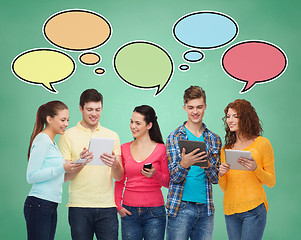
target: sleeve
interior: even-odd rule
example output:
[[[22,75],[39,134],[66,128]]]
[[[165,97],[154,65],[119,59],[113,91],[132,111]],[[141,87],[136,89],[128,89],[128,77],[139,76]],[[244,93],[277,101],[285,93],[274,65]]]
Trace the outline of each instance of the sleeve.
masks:
[[[275,185],[276,179],[275,175],[274,158],[274,154],[273,149],[269,141],[269,140],[265,139],[260,145],[260,149],[262,157],[263,168],[262,168],[258,165],[254,172],[258,179],[264,184],[271,188]]]
[[[220,177],[219,176],[219,180],[218,183],[222,191],[225,192],[225,190],[227,186],[227,172],[224,176]],[[224,146],[221,151],[221,163],[225,163],[225,151]]]
[[[209,157],[208,158],[211,164],[211,165],[209,168],[205,169],[204,170],[206,174],[209,181],[210,182],[213,184],[217,184],[219,180],[219,172],[220,158],[221,146],[222,148],[221,140],[219,136],[216,136],[214,140],[210,140],[212,145],[208,152]]]
[[[71,147],[71,146],[70,142],[66,133],[64,135],[60,135],[59,142],[58,141],[58,146],[64,158],[64,159],[71,160],[72,160]]]
[[[42,169],[42,167],[51,147],[51,142],[47,139],[40,136],[36,136],[39,138],[35,140],[31,149],[30,156],[28,164],[27,173],[27,180],[30,184],[42,182],[55,178],[60,175],[65,173],[64,169],[63,164],[61,166],[57,167],[53,167]]]
[[[123,176],[123,177],[121,181],[115,181],[114,195],[115,199],[115,202],[118,212],[121,208],[122,210],[122,204],[121,206],[122,199],[125,183],[126,178],[125,174],[125,170]],[[123,155],[121,155],[123,169],[125,167]]]
[[[168,162],[167,160],[166,149],[164,145],[163,145],[164,146],[162,149],[162,154],[160,154],[161,161],[161,168],[162,172],[156,170],[154,175],[153,176],[153,177],[160,185],[165,187],[168,188],[169,186],[170,177],[169,176]]]
[[[166,146],[168,163],[169,168],[170,180],[175,183],[178,184],[184,181],[185,180],[190,168],[186,169],[180,166],[181,156],[180,151],[178,143],[178,139],[172,135],[169,135],[166,142]]]
[[[120,135],[116,134],[115,139],[113,150],[114,154],[117,155],[121,155],[121,151],[120,142],[119,136]]]

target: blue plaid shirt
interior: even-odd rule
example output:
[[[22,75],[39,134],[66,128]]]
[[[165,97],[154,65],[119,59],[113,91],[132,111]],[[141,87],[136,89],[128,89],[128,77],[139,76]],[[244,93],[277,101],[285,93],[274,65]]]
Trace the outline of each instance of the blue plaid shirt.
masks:
[[[181,139],[187,140],[187,137],[184,125],[187,123],[185,122],[169,135],[166,142],[167,155],[170,174],[170,182],[168,194],[166,207],[167,207],[168,216],[176,217],[181,202],[185,181],[190,168],[186,169],[181,167],[180,163],[181,159],[181,153],[179,147],[178,140]],[[214,211],[214,207],[212,193],[212,184],[217,184],[219,179],[218,174],[218,170],[220,163],[220,153],[222,145],[220,137],[209,130],[203,122],[204,133],[203,134],[207,152],[208,158],[211,164],[210,168],[204,169],[206,176],[205,180],[206,184],[207,202],[208,210],[207,215],[209,216],[213,215]]]

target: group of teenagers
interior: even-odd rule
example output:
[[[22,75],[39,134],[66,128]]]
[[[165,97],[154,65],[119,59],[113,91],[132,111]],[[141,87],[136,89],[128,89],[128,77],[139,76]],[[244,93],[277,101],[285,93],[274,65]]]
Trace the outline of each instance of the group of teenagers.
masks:
[[[96,89],[87,89],[80,96],[79,110],[82,114],[82,120],[75,126],[67,130],[69,118],[68,107],[60,101],[52,101],[40,106],[37,112],[35,125],[30,141],[28,152],[27,182],[33,185],[24,203],[24,214],[26,222],[28,239],[50,240],[54,239],[57,222],[57,205],[62,202],[62,184],[70,180],[69,188],[68,217],[72,239],[79,240],[92,240],[95,234],[97,239],[118,240],[118,213],[121,220],[121,234],[123,240],[160,240],[165,238],[169,240],[204,239],[212,239],[214,224],[214,211],[212,184],[219,184],[224,194],[223,204],[226,226],[229,239],[257,240],[262,238],[266,223],[268,204],[263,184],[273,188],[275,181],[274,154],[269,140],[262,136],[262,127],[256,111],[248,101],[239,99],[228,104],[224,110],[225,142],[223,148],[221,139],[218,135],[209,130],[203,122],[203,117],[207,106],[205,91],[198,86],[192,86],[184,91],[184,110],[187,114],[187,120],[170,134],[164,144],[154,109],[149,105],[136,106],[129,121],[133,140],[121,145],[118,134],[102,126],[99,122],[103,108],[103,97]],[[91,137],[108,138],[114,139],[113,152],[94,157],[88,148]],[[225,149],[251,151],[251,159],[241,157],[237,161],[248,170],[232,170],[225,160]],[[206,142],[206,151],[201,152],[199,148],[187,154],[185,148],[181,151],[178,143],[180,139]],[[95,165],[89,164],[93,157],[100,158],[105,165]],[[161,190],[162,186],[168,188],[168,192],[166,204]],[[208,160],[209,167],[202,167],[194,165]],[[73,163],[79,159],[86,159],[84,163]],[[60,133],[58,145],[53,140]],[[151,168],[143,168],[146,163],[152,163]]]

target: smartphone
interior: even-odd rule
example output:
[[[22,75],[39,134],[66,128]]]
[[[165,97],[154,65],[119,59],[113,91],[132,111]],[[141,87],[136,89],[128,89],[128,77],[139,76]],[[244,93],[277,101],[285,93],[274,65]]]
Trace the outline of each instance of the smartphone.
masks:
[[[147,163],[145,165],[144,163],[143,169],[145,170],[153,168],[152,167],[152,163]]]

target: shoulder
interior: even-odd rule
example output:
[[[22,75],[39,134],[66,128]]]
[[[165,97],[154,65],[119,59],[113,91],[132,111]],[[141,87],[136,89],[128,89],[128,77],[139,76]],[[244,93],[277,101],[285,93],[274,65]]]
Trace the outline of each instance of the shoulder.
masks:
[[[173,131],[171,132],[167,138],[167,140],[171,140],[179,137],[180,133],[182,132],[183,126],[182,124],[181,126],[180,126]]]
[[[130,147],[131,142],[126,142],[128,143],[125,143],[121,145],[121,149],[124,150],[131,148]]]
[[[38,143],[49,144],[49,146],[52,142],[49,136],[45,133],[39,133],[35,138],[33,142],[33,146],[34,145]]]
[[[119,138],[118,134],[114,131],[102,126],[101,127],[101,131],[107,135],[111,136],[115,138]]]
[[[270,146],[271,146],[271,145],[270,141],[266,138],[262,136],[258,136],[255,140],[255,141],[257,144],[258,145],[263,147]]]
[[[165,144],[159,143],[158,142],[157,147],[158,151],[162,152],[166,152],[166,148]]]
[[[67,136],[76,134],[80,131],[79,130],[75,125],[74,127],[72,127],[66,130],[64,134],[64,135],[61,136]]]
[[[220,136],[214,133],[210,130],[207,128],[206,127],[206,131],[205,131],[207,135],[211,142],[214,142],[221,145],[221,140]]]

